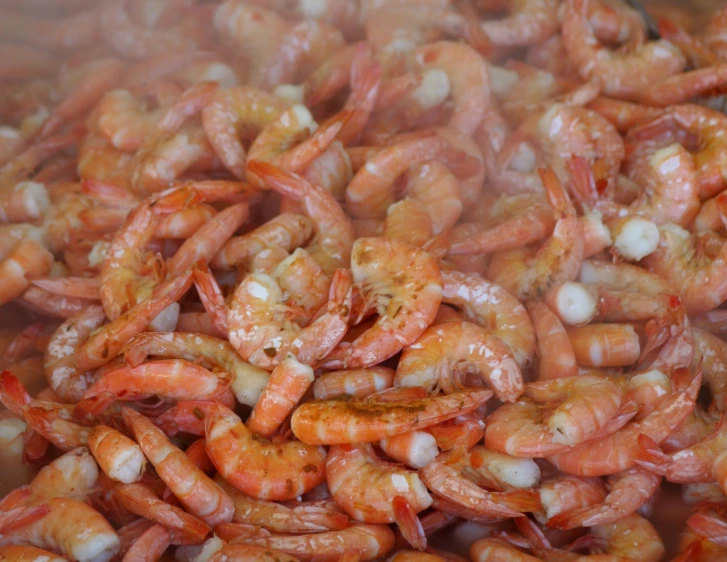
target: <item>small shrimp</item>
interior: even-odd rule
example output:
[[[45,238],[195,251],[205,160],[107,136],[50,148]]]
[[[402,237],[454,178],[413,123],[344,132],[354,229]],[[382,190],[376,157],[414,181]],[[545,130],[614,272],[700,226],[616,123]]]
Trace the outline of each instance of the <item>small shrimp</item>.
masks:
[[[199,517],[212,527],[222,522],[231,522],[234,511],[232,499],[214,482],[192,463],[184,453],[169,442],[163,432],[142,415],[128,408],[122,408],[123,419],[131,429],[144,454],[154,466],[158,475],[170,488],[172,492],[192,514]]]
[[[529,489],[534,487],[540,482],[541,472],[536,462],[532,459],[520,458],[490,450],[481,445],[476,445],[469,451],[469,463],[473,470],[496,489]]]
[[[548,526],[563,529],[568,529],[578,527],[589,527],[612,524],[633,513],[656,493],[661,482],[660,476],[640,467],[636,467],[610,476],[608,480],[609,491],[602,503],[569,511],[561,511],[557,517],[549,517]]]
[[[246,172],[246,154],[239,136],[239,131],[249,131],[253,136],[272,123],[290,106],[288,102],[264,91],[252,87],[220,88],[202,112],[204,128],[215,150],[227,169],[240,179],[244,179]]]
[[[73,414],[71,408],[60,404],[32,399],[19,380],[8,371],[3,371],[0,375],[0,401],[13,413],[27,422],[28,426],[61,450],[68,451],[87,445],[90,430],[71,421]]]
[[[386,367],[377,366],[367,369],[353,369],[324,373],[317,377],[313,385],[314,399],[319,400],[324,400],[343,395],[350,395],[356,397],[363,397],[392,387],[395,374],[393,370]]]
[[[623,428],[604,438],[584,443],[564,452],[549,457],[549,461],[565,473],[587,476],[596,476],[612,474],[626,470],[634,466],[639,448],[639,437],[641,433],[658,443],[666,439],[687,417],[693,408],[701,382],[701,373],[697,372],[686,390],[675,392],[663,400],[655,410],[643,419],[627,423]]]
[[[435,387],[441,388],[444,392],[451,392],[467,386],[468,377],[473,376],[486,382],[502,402],[516,401],[524,389],[523,377],[519,367],[508,347],[499,337],[489,334],[484,328],[468,322],[449,322],[445,324],[431,326],[412,344],[404,350],[398,365],[394,382],[394,386],[413,386],[424,387],[430,391]]]
[[[584,326],[574,327],[568,327],[566,331],[578,365],[585,367],[625,367],[636,363],[641,355],[641,347],[638,335],[631,324],[589,324]]]
[[[81,371],[75,366],[74,355],[78,345],[105,322],[106,316],[102,307],[95,305],[90,306],[74,315],[58,327],[51,338],[45,355],[44,366],[47,381],[53,390],[65,401],[71,403],[79,402],[92,383],[94,378],[92,373]]]
[[[541,484],[538,491],[543,510],[535,514],[535,519],[542,524],[550,525],[551,520],[563,514],[568,514],[574,510],[585,509],[603,502],[606,496],[606,491],[602,481],[595,478],[587,478],[569,475],[561,475],[550,479]]]
[[[667,224],[659,227],[660,237],[657,250],[645,258],[643,264],[652,271],[671,283],[673,288],[677,290],[680,297],[689,314],[698,314],[708,312],[719,306],[727,297],[727,287],[722,281],[721,271],[724,266],[724,257],[727,247],[723,238],[714,233],[691,234],[687,231],[675,225]]]
[[[233,522],[261,527],[275,533],[304,533],[321,532],[344,529],[348,523],[348,516],[336,509],[328,509],[328,502],[322,505],[312,504],[304,504],[289,506],[276,502],[267,501],[254,498],[236,489],[219,476],[214,479],[226,493],[232,498],[235,508]]]
[[[513,296],[501,287],[477,275],[452,271],[442,271],[443,287],[442,302],[455,306],[462,310],[467,319],[486,329],[504,341],[509,347],[518,364],[523,368],[529,365],[535,352],[535,335],[533,325],[524,306]]]
[[[254,437],[252,433],[233,412],[219,404],[205,419],[206,448],[208,455],[222,477],[231,484],[243,492],[258,499],[273,500],[289,500],[297,497],[321,484],[325,478],[324,466],[326,455],[326,449],[295,441],[273,443]]]
[[[587,17],[591,0],[568,0],[563,17],[562,32],[565,47],[568,57],[577,68],[580,75],[586,82],[595,79],[600,80],[604,94],[622,99],[637,101],[643,90],[667,77],[683,71],[686,61],[678,49],[666,40],[649,41],[630,52],[623,53],[605,48],[595,36],[593,28]]]
[[[241,236],[233,237],[227,241],[210,262],[210,266],[216,270],[230,270],[242,265],[247,266],[258,253],[268,248],[281,248],[290,253],[297,248],[306,244],[312,237],[314,230],[314,224],[307,216],[290,213],[281,213],[256,229]]]
[[[539,249],[520,249],[494,253],[488,269],[488,277],[520,299],[542,296],[549,286],[558,281],[571,281],[577,277],[585,253],[581,228],[573,205],[558,178],[552,170],[542,168],[539,173],[557,220],[553,234]]]
[[[530,383],[524,388],[527,399],[502,406],[490,415],[487,421],[485,435],[485,445],[489,448],[515,456],[532,456],[545,457],[571,448],[587,440],[598,433],[617,413],[621,404],[621,388],[604,377],[583,375],[578,377],[561,378]],[[547,404],[549,413],[544,413],[542,404]]]
[[[190,333],[180,332],[165,333],[161,332],[145,332],[129,340],[121,350],[128,364],[133,367],[141,365],[149,355],[175,358],[195,362],[201,359],[208,368],[217,367],[232,377],[231,388],[238,402],[251,406],[255,405],[268,380],[268,372],[248,364],[241,359],[229,342],[215,337],[195,332]]]
[[[131,512],[161,525],[170,532],[170,542],[176,545],[199,544],[210,533],[210,528],[201,520],[178,507],[169,504],[159,499],[152,489],[143,483],[132,483],[130,484],[117,484],[113,489],[114,499],[124,508]]]
[[[536,511],[540,507],[537,492],[530,490],[515,490],[507,492],[488,492],[478,486],[472,479],[468,478],[468,469],[470,469],[470,462],[468,453],[459,451],[447,451],[441,453],[435,460],[419,470],[419,476],[429,489],[438,496],[443,497],[479,515],[503,518],[513,518],[522,517],[524,512]]]
[[[509,0],[505,5],[509,13],[507,18],[481,22],[482,28],[493,44],[500,47],[525,46],[540,44],[558,32],[558,4],[553,0]]]
[[[345,333],[351,305],[351,275],[345,270],[340,269],[334,274],[329,291],[329,298],[322,315],[305,327],[286,321],[287,313],[282,309],[283,293],[278,283],[269,275],[258,273],[249,274],[236,289],[228,312],[229,334],[230,342],[242,356],[257,367],[273,368],[291,354],[304,364],[315,364],[328,355]]]
[[[192,362],[180,359],[150,361],[135,367],[121,366],[104,373],[85,393],[79,407],[84,412],[90,414],[100,412],[115,400],[130,401],[138,400],[154,395],[176,400],[195,399],[217,399],[229,404],[234,400],[231,394],[228,375],[218,375]]]
[[[409,542],[417,542],[418,525],[416,514],[428,508],[432,502],[432,498],[416,473],[381,460],[375,456],[371,445],[363,444],[355,446],[344,445],[331,447],[326,463],[326,479],[333,498],[339,506],[355,520],[367,523],[389,523],[396,522]],[[405,502],[407,509],[398,509],[397,504]]]
[[[423,429],[472,411],[484,404],[492,396],[492,392],[485,390],[468,390],[447,395],[401,402],[366,402],[327,400],[306,402],[297,408],[291,419],[291,428],[296,437],[305,443],[313,445],[324,444],[333,445],[372,442],[412,431]]]
[[[373,326],[350,343],[342,343],[328,355],[323,364],[327,368],[364,368],[375,365],[392,356],[417,339],[434,319],[441,300],[442,289],[441,276],[435,261],[429,254],[403,242],[381,238],[363,238],[355,241],[352,253],[351,266],[354,282],[362,287],[365,302],[378,312],[378,318]],[[407,272],[417,271],[415,277]]]
[[[77,369],[92,369],[108,363],[117,355],[128,340],[146,329],[151,321],[171,305],[177,302],[184,295],[191,285],[192,281],[192,271],[187,271],[181,276],[157,286],[152,292],[149,298],[139,303],[113,321],[93,332],[77,349],[74,355]]]
[[[547,303],[538,301],[527,301],[526,307],[531,318],[537,339],[539,362],[538,380],[545,380],[572,377],[578,375],[578,367],[573,346],[563,325],[560,320]]]
[[[108,477],[115,481],[129,484],[140,480],[146,468],[146,459],[138,445],[133,441],[113,428],[103,425],[96,425],[89,434],[89,448],[99,466]]]
[[[279,428],[298,402],[304,395],[314,380],[313,368],[300,363],[292,356],[282,361],[273,371],[265,386],[246,423],[249,430],[266,438],[270,438]]]
[[[469,554],[474,562],[542,562],[542,559],[525,553],[508,543],[500,539],[490,538],[486,538],[475,541],[470,547]]]

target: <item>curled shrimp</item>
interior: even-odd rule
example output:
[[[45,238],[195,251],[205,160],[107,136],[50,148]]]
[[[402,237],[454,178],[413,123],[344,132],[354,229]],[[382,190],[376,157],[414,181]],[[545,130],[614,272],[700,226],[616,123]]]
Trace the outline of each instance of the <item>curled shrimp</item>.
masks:
[[[558,4],[551,0],[516,0],[507,3],[509,15],[503,19],[482,22],[481,26],[492,42],[498,46],[527,46],[541,43],[556,33],[558,28]]]
[[[527,384],[525,391],[527,399],[504,405],[489,416],[485,434],[485,443],[487,447],[515,456],[548,456],[575,446],[598,433],[617,413],[621,404],[621,390],[617,385],[604,378],[583,375],[576,377],[554,379]],[[540,404],[547,403],[550,409],[553,401],[562,401],[548,416],[543,415]]]
[[[442,325],[431,326],[412,344],[404,350],[398,365],[394,382],[394,386],[422,386],[430,390],[437,386],[447,393],[465,386],[469,375],[475,375],[487,382],[501,401],[515,401],[524,389],[522,374],[507,345],[499,338],[490,334],[483,328],[468,322],[449,322]]]
[[[352,250],[351,266],[354,282],[362,287],[364,298],[369,307],[375,308],[379,315],[374,325],[351,343],[342,343],[327,356],[323,364],[326,368],[363,368],[374,365],[392,356],[418,338],[434,318],[441,300],[441,276],[434,260],[430,255],[403,242],[381,238],[363,238],[356,241]],[[413,276],[408,272],[417,272]]]
[[[130,439],[113,428],[103,425],[96,425],[89,434],[89,447],[99,466],[107,476],[113,480],[128,484],[138,481],[142,476],[146,466],[146,460],[140,448]]]
[[[384,403],[328,400],[307,402],[297,408],[291,420],[291,427],[295,436],[305,443],[333,445],[372,442],[404,433],[429,427],[474,410],[486,402],[493,394],[488,390],[470,390],[431,398],[427,398],[405,402],[390,402]]]
[[[254,497],[267,500],[285,500],[292,499],[310,490],[321,483],[325,477],[324,466],[326,455],[325,449],[295,441],[280,443],[273,443],[260,438],[255,438],[252,433],[233,412],[219,404],[205,419],[206,449],[208,455],[222,477],[231,484],[245,493]]]

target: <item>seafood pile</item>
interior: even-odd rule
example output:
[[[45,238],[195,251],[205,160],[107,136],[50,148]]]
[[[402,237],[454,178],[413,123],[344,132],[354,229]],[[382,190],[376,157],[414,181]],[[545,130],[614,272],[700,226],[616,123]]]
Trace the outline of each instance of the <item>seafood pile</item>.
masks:
[[[650,520],[661,491],[677,484],[692,514],[684,524],[677,560],[727,560],[727,291],[727,115],[721,112],[727,87],[727,6],[698,20],[680,7],[653,6],[662,38],[650,39],[642,16],[620,0],[105,0],[2,0],[0,12],[0,318],[23,318],[21,325],[0,333],[0,449],[4,467],[25,462],[36,475],[0,499],[0,560],[221,562],[226,561],[660,561],[667,555],[664,540]]]

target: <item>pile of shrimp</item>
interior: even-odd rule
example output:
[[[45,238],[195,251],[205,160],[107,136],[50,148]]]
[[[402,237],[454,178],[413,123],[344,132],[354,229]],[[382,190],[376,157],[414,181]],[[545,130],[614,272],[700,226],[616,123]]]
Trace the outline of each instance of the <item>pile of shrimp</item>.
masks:
[[[661,38],[653,40],[642,16],[620,0],[1,0],[0,7],[0,319],[17,321],[0,335],[0,450],[3,472],[24,462],[34,475],[0,498],[0,560],[237,562],[242,561],[660,561],[670,541],[650,522],[664,489],[680,489],[686,511],[675,561],[727,560],[727,243],[727,68],[727,7],[699,15],[679,7],[653,6]]]

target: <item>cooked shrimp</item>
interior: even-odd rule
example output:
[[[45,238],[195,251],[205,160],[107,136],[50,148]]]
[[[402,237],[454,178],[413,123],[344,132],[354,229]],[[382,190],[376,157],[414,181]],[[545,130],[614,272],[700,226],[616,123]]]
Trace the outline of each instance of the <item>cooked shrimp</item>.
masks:
[[[596,478],[588,478],[569,475],[559,475],[542,483],[538,491],[542,506],[542,510],[535,514],[536,520],[542,524],[550,525],[551,520],[563,514],[567,514],[574,510],[585,509],[603,502],[606,496],[606,491],[602,481]]]
[[[280,443],[272,443],[254,436],[233,412],[219,405],[216,411],[211,412],[205,421],[206,447],[208,455],[222,477],[234,486],[247,494],[260,499],[273,500],[281,500],[292,499],[312,489],[325,480],[324,465],[326,454],[325,449],[295,441]]]
[[[516,456],[548,456],[573,447],[595,435],[615,416],[621,404],[621,389],[605,377],[583,376],[553,379],[528,384],[525,388],[527,399],[502,406],[489,416],[485,433],[485,444],[489,448]],[[544,415],[542,404],[546,404],[550,412]],[[561,402],[555,409],[554,402]]]
[[[539,358],[539,380],[547,380],[557,378],[565,378],[578,375],[578,371],[575,353],[573,347],[566,331],[558,317],[545,302],[535,301],[527,301],[526,307],[531,318],[537,339]]]
[[[313,385],[314,396],[316,400],[325,400],[346,394],[357,397],[363,397],[392,387],[394,378],[394,371],[386,367],[376,366],[368,369],[353,369],[324,373],[317,377]]]
[[[477,275],[452,271],[442,271],[443,293],[442,301],[460,308],[467,319],[490,331],[508,345],[520,368],[530,365],[535,349],[535,335],[532,323],[523,305],[513,296],[501,287]]]
[[[103,425],[96,425],[89,434],[89,447],[99,466],[107,476],[113,480],[127,484],[140,480],[146,467],[146,459],[138,445],[130,439],[113,428]]]
[[[522,374],[508,347],[499,337],[491,335],[483,328],[468,322],[449,322],[445,324],[431,326],[412,344],[404,350],[398,365],[394,382],[394,386],[421,386],[431,390],[436,386],[446,392],[451,392],[467,386],[468,377],[473,376],[486,382],[500,400],[507,402],[515,401],[524,389]]]
[[[539,173],[557,220],[553,234],[538,250],[524,249],[511,250],[494,254],[488,268],[488,276],[520,299],[541,296],[554,282],[574,280],[579,272],[584,253],[582,233],[574,207],[558,178],[552,170],[542,169]]]
[[[609,491],[602,503],[570,511],[563,511],[556,517],[549,518],[548,526],[564,529],[581,526],[590,527],[615,523],[620,519],[633,513],[651,497],[657,490],[661,481],[660,476],[640,467],[636,467],[610,476],[608,481]]]
[[[79,402],[85,392],[93,382],[93,374],[77,370],[74,359],[74,354],[78,346],[89,335],[103,324],[106,318],[103,308],[99,306],[91,306],[74,315],[61,325],[54,333],[49,342],[44,364],[47,379],[52,389],[65,401],[71,403]]]
[[[467,477],[467,470],[470,465],[468,453],[457,451],[449,451],[441,453],[434,461],[419,470],[419,475],[423,481],[432,492],[468,509],[479,515],[510,518],[523,516],[523,512],[536,511],[539,507],[539,500],[536,492],[529,490],[515,490],[508,492],[488,492],[481,488],[472,480]]]
[[[384,439],[379,442],[379,446],[386,455],[397,461],[413,468],[420,468],[425,466],[439,454],[436,438],[425,431],[414,431]]]
[[[589,324],[581,327],[568,327],[566,331],[572,347],[577,364],[584,367],[620,367],[632,365],[638,360],[641,354],[641,348],[638,335],[631,324]]]
[[[88,413],[100,412],[115,400],[132,401],[154,395],[178,400],[193,399],[216,399],[230,404],[233,400],[230,390],[230,381],[226,374],[218,375],[194,363],[182,359],[149,361],[136,367],[121,366],[104,373],[85,393],[79,408]]]
[[[482,28],[493,43],[498,46],[525,46],[539,44],[549,38],[557,32],[558,26],[558,4],[552,0],[516,0],[505,3],[509,15],[503,19],[482,22]]]
[[[169,531],[171,543],[176,545],[199,544],[210,531],[209,527],[200,519],[188,513],[179,507],[171,505],[159,499],[152,489],[143,483],[133,483],[131,484],[117,484],[113,489],[114,499],[123,507],[131,512],[161,525]]]
[[[677,48],[667,41],[650,41],[630,52],[623,53],[604,48],[595,36],[592,26],[587,17],[591,0],[568,0],[563,18],[562,29],[563,38],[568,57],[575,65],[584,80],[597,79],[601,81],[604,94],[628,100],[638,100],[640,92],[666,77],[682,71],[685,65],[685,60]]]
[[[313,370],[307,365],[299,363],[295,358],[291,356],[281,362],[273,371],[265,386],[246,423],[249,430],[269,439],[280,427],[291,411],[306,392],[314,379]]]
[[[534,488],[540,480],[541,474],[540,469],[533,459],[519,458],[487,449],[481,445],[476,445],[469,451],[469,461],[471,468],[494,488],[507,489],[511,488],[522,489]]]
[[[126,551],[122,562],[130,562],[142,559],[148,561],[154,561],[159,560],[170,545],[170,533],[162,526],[157,524],[150,527],[140,535]]]
[[[426,428],[471,411],[485,403],[492,395],[491,391],[479,390],[470,390],[447,395],[402,402],[363,402],[330,400],[307,402],[298,407],[291,420],[291,427],[296,437],[309,444],[346,444],[372,442],[404,433]]]
[[[88,449],[81,447],[68,452],[44,467],[38,472],[29,485],[31,503],[37,503],[49,498],[56,497],[68,498],[84,502],[94,492],[99,474],[94,458],[90,455]]]
[[[170,333],[154,332],[145,332],[129,340],[121,351],[129,365],[136,367],[142,364],[148,355],[196,361],[203,360],[205,365],[210,368],[217,367],[232,377],[231,388],[237,400],[241,403],[251,406],[255,405],[268,379],[268,372],[253,366],[243,361],[228,342],[215,337],[197,333],[174,332]]]
[[[0,303],[4,304],[22,295],[31,283],[25,277],[31,275],[45,275],[49,272],[53,262],[52,254],[42,246],[33,240],[23,240],[2,257],[0,264],[0,275],[4,280],[0,294]]]
[[[0,559],[8,561],[27,562],[32,562],[41,558],[49,562],[65,562],[65,558],[47,550],[27,545],[7,545],[0,547]]]
[[[478,562],[541,562],[542,559],[525,553],[501,539],[488,538],[484,538],[473,543],[469,549],[469,553],[473,561]]]
[[[612,474],[626,470],[634,466],[634,459],[639,449],[638,438],[642,434],[659,443],[665,439],[685,420],[693,408],[701,381],[701,375],[698,371],[687,389],[675,392],[663,400],[657,409],[640,421],[631,421],[618,431],[604,438],[584,443],[562,453],[556,454],[548,459],[558,468],[565,473],[587,476],[594,476]]]
[[[189,461],[188,457],[179,449],[169,442],[163,432],[142,415],[128,408],[123,408],[122,412],[126,423],[131,429],[144,454],[154,466],[158,475],[170,488],[172,492],[192,514],[199,517],[213,527],[219,523],[231,521],[234,510],[231,498],[214,482]]]
[[[427,253],[402,242],[380,238],[365,238],[356,240],[353,248],[351,266],[354,282],[362,286],[364,298],[368,308],[375,308],[379,315],[375,324],[351,343],[342,343],[328,355],[324,363],[327,368],[361,368],[377,364],[414,342],[434,319],[441,300],[442,287],[440,273],[433,258]],[[415,276],[409,275],[409,271],[416,272]]]
[[[348,518],[344,513],[340,512],[338,506],[330,506],[325,501],[321,506],[315,503],[287,506],[278,502],[266,501],[249,496],[238,490],[218,476],[214,479],[220,486],[233,500],[235,511],[233,518],[233,522],[261,527],[276,533],[303,533],[320,532],[343,529],[347,526]]]

